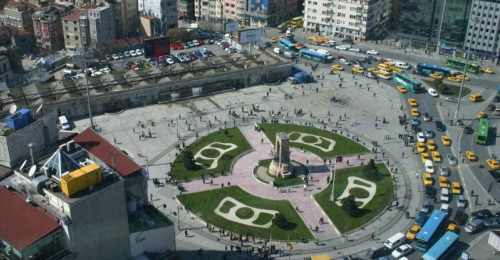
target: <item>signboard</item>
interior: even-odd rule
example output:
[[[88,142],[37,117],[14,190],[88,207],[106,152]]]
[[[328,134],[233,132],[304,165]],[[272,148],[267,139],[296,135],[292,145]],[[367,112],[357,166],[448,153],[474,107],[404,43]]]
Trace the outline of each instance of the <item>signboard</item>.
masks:
[[[225,32],[227,33],[231,33],[236,32],[239,28],[239,24],[238,22],[230,21],[231,22],[226,22],[225,25]]]
[[[250,29],[242,30],[238,32],[239,39],[239,43],[243,44],[252,43],[256,43],[260,42],[264,33],[264,32],[262,28],[257,28],[259,29]]]
[[[152,58],[156,59],[162,56],[164,56],[170,54],[170,46],[168,37],[162,36],[161,37],[157,37],[146,39],[144,39],[144,43],[145,57],[148,58]]]
[[[266,13],[269,8],[269,0],[250,0],[248,1],[249,5],[249,11],[254,12],[261,12]]]

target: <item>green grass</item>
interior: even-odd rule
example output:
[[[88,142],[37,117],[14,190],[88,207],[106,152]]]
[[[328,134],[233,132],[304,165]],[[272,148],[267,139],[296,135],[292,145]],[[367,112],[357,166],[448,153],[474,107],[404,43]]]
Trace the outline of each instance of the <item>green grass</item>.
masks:
[[[208,158],[215,158],[220,155],[220,152],[219,151],[215,149],[209,149],[211,148],[207,149],[206,149],[201,152],[201,156],[202,155]]]
[[[365,147],[341,135],[333,133],[329,131],[323,130],[317,128],[297,125],[285,124],[261,124],[260,126],[268,138],[274,143],[276,137],[276,133],[281,132],[285,132],[289,133],[294,132],[301,132],[316,135],[335,140],[336,143],[333,150],[334,151],[326,152],[314,147],[300,143],[290,142],[291,146],[311,152],[323,158],[331,158],[338,155],[349,155],[354,154],[367,153],[368,151]],[[298,135],[295,133],[288,137],[292,140],[297,139]],[[320,147],[328,148],[328,144],[323,141]]]
[[[144,207],[142,214],[129,215],[129,228],[131,233],[153,229],[165,226],[168,226],[173,224],[164,214],[159,211],[154,207],[150,205]]]
[[[234,203],[230,201],[226,201],[220,208],[219,210],[224,213],[228,213],[230,210],[232,208],[236,206],[236,204],[234,204]]]
[[[272,239],[281,240],[311,240],[313,236],[289,202],[285,200],[270,200],[256,197],[244,191],[236,186],[226,188],[181,195],[178,198],[186,208],[203,219],[206,222],[230,231],[262,238],[268,238],[270,234]],[[288,221],[294,223],[294,227],[290,229],[282,229],[274,225],[267,229],[248,226],[230,221],[218,215],[214,212],[221,200],[227,197],[231,197],[249,206],[264,209],[277,210],[286,217]],[[261,216],[261,213],[255,222],[260,224],[265,223],[270,219],[269,216]]]
[[[370,221],[385,208],[385,206],[391,203],[393,199],[393,184],[392,179],[386,167],[382,164],[378,164],[377,167],[380,178],[373,180],[377,185],[377,190],[373,199],[362,209],[360,215],[354,217],[350,215],[340,207],[329,200],[331,192],[331,184],[321,192],[315,195],[314,197],[318,203],[336,226],[341,233],[346,232],[357,228]],[[364,173],[366,166],[362,166],[345,169],[337,170],[336,175],[335,188],[334,193],[336,197],[340,196],[347,184],[347,178],[350,176],[355,176],[369,180]],[[353,194],[358,191],[353,190]]]
[[[206,166],[204,167],[198,167],[193,170],[186,169],[182,160],[182,156],[178,156],[173,163],[172,174],[172,178],[182,181],[189,181],[189,180],[201,178],[202,175],[209,176],[217,176],[229,171],[233,160],[239,155],[244,152],[251,149],[251,147],[238,128],[227,128],[229,129],[219,131],[210,134],[199,139],[188,147],[193,153],[194,156],[199,150],[213,142],[232,143],[238,146],[236,149],[232,150],[225,154],[219,159],[217,168],[213,169],[205,169],[214,161],[210,160],[198,159],[196,161]],[[210,155],[215,154],[215,150],[212,149],[206,152]],[[222,148],[227,148],[229,147],[218,145],[213,145]],[[227,131],[227,135],[224,133]]]
[[[243,208],[239,208],[235,213],[236,216],[242,219],[248,219],[252,217],[255,213],[252,208],[244,207]]]
[[[258,225],[262,225],[266,224],[273,219],[273,215],[266,213],[260,213],[258,217],[253,223]]]
[[[275,178],[273,184],[277,187],[284,187],[300,185],[304,184],[304,183],[303,179],[297,176],[289,176],[291,177],[283,178]]]

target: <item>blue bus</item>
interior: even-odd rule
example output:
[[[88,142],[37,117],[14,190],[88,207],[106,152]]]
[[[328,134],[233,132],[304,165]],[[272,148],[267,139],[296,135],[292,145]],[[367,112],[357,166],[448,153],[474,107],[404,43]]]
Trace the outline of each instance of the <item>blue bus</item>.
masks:
[[[291,41],[288,39],[280,39],[278,43],[279,46],[287,50],[294,51],[296,51],[296,44]]]
[[[437,72],[441,74],[446,77],[450,75],[452,71],[448,68],[441,66],[433,64],[428,64],[421,63],[417,64],[417,72],[419,75],[428,76],[433,73],[436,72]]]
[[[299,52],[301,57],[312,60],[325,63],[329,63],[329,62],[333,61],[333,56],[329,55],[331,54],[321,52],[311,49],[301,49]]]
[[[423,260],[431,260],[448,259],[447,256],[449,253],[453,251],[454,250],[450,250],[455,244],[458,241],[459,235],[453,232],[449,231],[448,231],[425,253],[422,257]]]
[[[435,234],[444,223],[447,217],[447,213],[443,211],[439,210],[434,210],[430,217],[426,222],[421,230],[417,233],[416,238],[416,248],[421,251],[426,251],[432,244],[435,238]]]
[[[414,93],[420,92],[423,88],[422,87],[422,83],[419,81],[406,74],[402,74],[398,73],[392,78],[398,84],[406,89],[411,92]]]

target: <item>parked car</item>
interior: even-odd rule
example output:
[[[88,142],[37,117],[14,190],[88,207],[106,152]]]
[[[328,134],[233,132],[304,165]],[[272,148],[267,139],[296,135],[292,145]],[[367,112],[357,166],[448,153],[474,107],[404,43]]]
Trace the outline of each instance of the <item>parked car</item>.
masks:
[[[409,254],[413,251],[413,248],[408,244],[404,244],[400,246],[393,251],[392,250],[391,256],[396,259],[400,259],[400,258],[405,256]]]
[[[487,209],[483,209],[471,213],[471,216],[477,218],[484,219],[493,217],[493,215],[491,211]]]
[[[480,231],[483,227],[484,229],[484,222],[482,219],[478,218],[472,218],[466,225],[464,229],[467,233],[474,233]]]
[[[370,50],[366,51],[367,54],[372,55],[379,55],[379,52],[378,51],[371,49],[373,50]]]
[[[451,154],[447,154],[447,157],[446,155],[449,164],[452,166],[458,165],[457,164],[458,162],[456,157]]]
[[[467,126],[463,129],[464,134],[471,134],[475,131],[471,128],[473,127]]]
[[[441,122],[443,121],[437,120],[436,119],[435,124],[436,128],[441,132],[447,131],[446,130],[446,126]]]

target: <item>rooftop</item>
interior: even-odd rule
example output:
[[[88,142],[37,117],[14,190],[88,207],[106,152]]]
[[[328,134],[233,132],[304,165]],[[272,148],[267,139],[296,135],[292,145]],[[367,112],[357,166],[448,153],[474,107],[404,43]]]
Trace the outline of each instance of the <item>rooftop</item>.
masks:
[[[111,168],[117,172],[120,176],[125,177],[137,172],[143,169],[130,158],[105,139],[90,128],[89,128],[79,134],[74,138],[74,142],[86,149],[86,150],[105,163]]]
[[[31,205],[26,202],[24,196],[14,191],[8,189],[4,187],[0,187],[0,211],[2,221],[0,221],[0,239],[4,240],[17,249],[21,250],[59,228],[58,220],[40,208]]]
[[[129,216],[129,228],[131,233],[153,229],[165,226],[169,226],[173,224],[170,219],[169,219],[157,209],[151,205],[147,205],[141,210],[133,216]]]
[[[77,9],[71,12],[67,15],[63,17],[64,20],[73,21],[78,21],[80,18],[80,11]]]

